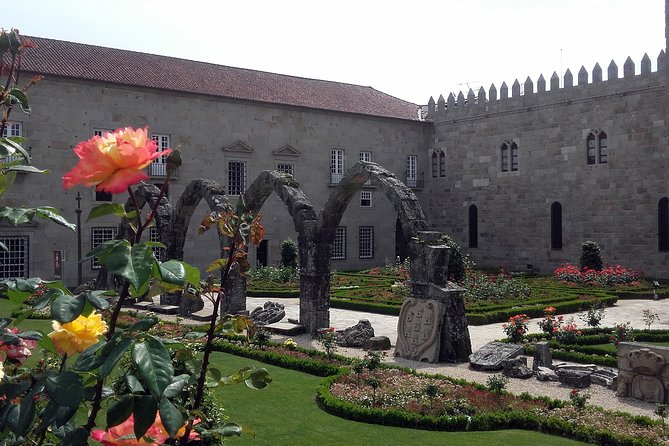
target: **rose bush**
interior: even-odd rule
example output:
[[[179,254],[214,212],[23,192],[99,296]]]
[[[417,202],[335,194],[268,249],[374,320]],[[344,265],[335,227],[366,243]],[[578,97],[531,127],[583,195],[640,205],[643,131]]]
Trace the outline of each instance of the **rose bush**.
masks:
[[[264,233],[259,216],[247,213],[242,199],[235,208],[226,203],[203,219],[200,233],[214,226],[228,238],[225,249],[227,257],[213,262],[208,272],[221,271],[220,283],[213,278],[203,282],[199,270],[180,260],[157,261],[152,249],[166,246],[156,242],[142,242],[142,235],[152,224],[171,175],[180,163],[179,152],[168,149],[158,152],[155,143],[147,138],[148,130],[125,127],[79,144],[75,150],[80,162],[62,178],[65,189],[79,185],[115,193],[127,192],[134,206],[106,203],[91,209],[88,220],[111,214],[119,217],[128,229],[127,239],[109,240],[84,255],[83,262],[96,256],[106,269],[122,279],[121,292],[98,290],[73,294],[60,282],[47,282],[37,278],[0,280],[0,293],[15,303],[29,305],[25,318],[33,311],[50,311],[54,331],[45,337],[40,332],[16,330],[18,320],[0,318],[0,381],[0,437],[3,444],[84,446],[90,438],[112,445],[163,444],[219,444],[225,436],[241,434],[241,428],[221,417],[219,408],[207,391],[213,387],[242,382],[254,389],[265,388],[272,380],[265,369],[245,368],[230,376],[208,366],[214,337],[228,332],[240,333],[249,327],[249,321],[241,317],[219,322],[218,312],[227,292],[224,287],[233,264],[243,273],[248,269],[247,247],[250,242],[259,243]],[[209,298],[213,305],[213,314],[206,334],[188,333],[178,340],[159,337],[149,331],[159,322],[157,318],[147,316],[124,328],[117,326],[122,307],[128,299],[150,298],[164,292],[185,293],[196,299]],[[2,91],[0,133],[4,130],[11,108],[17,103],[24,111],[29,110],[24,89],[13,88],[19,73],[18,54],[30,45],[21,43],[18,32],[0,31],[0,61],[10,51],[11,66],[0,71],[9,77]],[[132,186],[148,176],[141,171],[153,160],[169,154],[164,182],[153,208],[146,212],[139,206]],[[43,172],[26,165],[30,160],[17,138],[0,138],[0,160],[19,152],[24,158],[24,163],[0,163],[0,196],[11,182],[6,177],[16,170]],[[69,228],[75,228],[52,208],[13,209],[0,205],[0,217],[15,225],[28,222],[35,216],[46,218]],[[36,343],[49,352],[48,358],[30,371],[20,366]],[[76,414],[88,414],[83,424]],[[96,429],[102,419],[106,429]]]

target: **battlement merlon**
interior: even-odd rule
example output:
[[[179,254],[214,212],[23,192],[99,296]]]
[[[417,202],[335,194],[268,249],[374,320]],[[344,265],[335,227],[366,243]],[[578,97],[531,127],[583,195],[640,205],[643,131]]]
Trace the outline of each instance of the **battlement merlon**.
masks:
[[[666,50],[661,50],[657,57],[656,71],[652,71],[651,58],[645,53],[640,63],[639,74],[636,74],[636,66],[631,57],[627,58],[623,66],[622,77],[619,77],[618,65],[612,59],[607,69],[607,80],[603,80],[602,68],[597,62],[593,68],[591,77],[584,65],[577,73],[576,86],[571,70],[567,69],[564,73],[561,86],[559,76],[555,71],[551,76],[548,90],[544,76],[540,75],[536,84],[536,88],[529,75],[522,84],[516,79],[513,83],[510,92],[506,82],[502,82],[498,92],[497,88],[493,83],[489,88],[487,96],[482,86],[475,95],[473,89],[469,90],[466,98],[462,91],[456,97],[450,92],[446,101],[441,94],[437,102],[431,97],[429,102],[427,119],[433,121],[456,119],[462,117],[507,110],[545,103],[574,100],[592,96],[623,93],[653,86],[663,86],[667,84]]]

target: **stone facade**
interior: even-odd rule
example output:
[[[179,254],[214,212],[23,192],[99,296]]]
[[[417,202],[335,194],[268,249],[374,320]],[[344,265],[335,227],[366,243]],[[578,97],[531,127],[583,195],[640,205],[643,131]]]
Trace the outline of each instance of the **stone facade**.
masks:
[[[229,191],[230,162],[239,162],[248,187],[262,171],[292,166],[294,177],[316,211],[327,206],[335,189],[330,169],[333,149],[342,151],[344,169],[367,156],[404,181],[409,156],[416,176],[407,182],[419,199],[432,229],[453,236],[480,266],[548,272],[563,262],[576,262],[582,241],[593,240],[600,244],[605,262],[642,269],[650,277],[669,278],[669,230],[662,250],[658,227],[660,203],[669,196],[667,177],[669,151],[667,81],[669,74],[663,50],[653,64],[647,55],[636,64],[632,59],[558,76],[521,82],[430,100],[422,120],[405,103],[368,88],[289,77],[38,38],[38,44],[52,49],[35,64],[27,55],[24,66],[41,75],[40,64],[50,69],[45,80],[30,90],[32,117],[13,114],[38,167],[50,169],[51,175],[19,175],[12,190],[3,198],[8,206],[47,204],[57,206],[70,221],[76,221],[76,191],[62,191],[60,176],[76,163],[71,148],[97,131],[148,125],[152,133],[165,136],[171,147],[182,147],[184,163],[169,186],[168,200],[174,205],[192,179],[212,179]],[[334,269],[360,269],[379,265],[396,257],[397,210],[378,183],[366,183],[355,191],[340,222],[345,248],[330,266]],[[60,227],[42,221],[16,228],[0,226],[0,238],[24,237],[26,276],[54,277],[53,251],[63,251],[66,284],[77,285],[77,236]],[[267,241],[262,252],[251,249],[249,260],[277,264],[283,239],[298,237],[284,202],[273,195],[262,204]],[[202,269],[219,255],[214,233],[195,236],[199,219],[209,211],[203,201],[195,208],[184,246],[184,259]],[[86,222],[87,212],[98,203],[95,191],[82,189],[82,252],[90,250],[95,234],[111,233],[118,222],[110,217]],[[124,73],[90,68],[95,58],[128,68]],[[359,233],[373,234],[372,249],[360,255]],[[83,281],[96,277],[90,261],[83,265]],[[591,134],[596,147],[592,165],[587,160]],[[311,302],[314,312],[327,312],[325,302]],[[235,92],[226,94],[227,82],[237,83]],[[197,76],[185,68],[197,63]],[[163,178],[158,174],[151,179],[155,185]],[[337,91],[354,92],[339,98]]]
[[[668,277],[669,255],[658,250],[658,202],[669,195],[666,178],[669,156],[667,149],[667,100],[664,73],[643,68],[643,74],[605,81],[599,81],[543,91],[534,90],[530,79],[526,79],[524,95],[514,92],[513,97],[496,99],[494,85],[485,102],[486,91],[479,91],[478,101],[448,101],[430,105],[429,118],[434,124],[434,138],[430,153],[445,154],[445,175],[429,179],[425,197],[432,224],[441,231],[452,235],[479,265],[524,271],[528,264],[541,273],[549,273],[561,263],[577,261],[582,241],[593,240],[600,244],[605,262],[637,268],[654,277]],[[606,134],[606,161],[596,158],[594,164],[587,164],[588,134],[599,135]],[[561,246],[552,245],[551,207],[558,202],[561,208]],[[510,149],[513,143],[517,149],[517,166],[512,165]],[[471,222],[469,209],[476,205],[477,219]],[[440,209],[458,210],[444,213]],[[663,64],[664,52],[658,63]]]

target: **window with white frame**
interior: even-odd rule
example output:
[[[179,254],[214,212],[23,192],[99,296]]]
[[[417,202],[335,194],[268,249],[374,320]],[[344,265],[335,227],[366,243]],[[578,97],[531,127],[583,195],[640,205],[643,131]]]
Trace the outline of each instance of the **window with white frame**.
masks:
[[[360,206],[363,207],[372,207],[372,191],[368,191],[362,190],[364,191],[360,191]]]
[[[148,174],[152,176],[166,176],[167,170],[167,157],[163,156],[152,161],[148,168]],[[170,135],[166,134],[152,134],[151,137],[156,143],[159,152],[161,152],[169,148],[170,148]]]
[[[233,197],[241,195],[245,192],[246,186],[246,161],[228,161],[228,195]]]
[[[294,176],[294,165],[289,163],[278,163],[277,166],[277,170],[282,173],[288,174],[292,176]]]
[[[23,132],[22,123],[18,122],[7,122],[4,129],[2,133],[2,137],[23,137]],[[17,161],[21,161],[25,158],[21,155],[17,153],[3,159],[3,162],[7,163]]]
[[[359,160],[365,162],[372,162],[372,152],[370,151],[361,151],[359,154]]]
[[[337,184],[343,179],[344,173],[344,150],[338,149],[331,150],[331,155],[330,170],[331,174],[330,183],[333,184]]]
[[[103,243],[116,238],[117,232],[117,227],[91,227],[91,250],[95,249],[98,246]],[[98,257],[94,257],[91,261],[91,269],[96,270],[101,268]]]
[[[372,162],[372,152],[370,151],[361,151],[359,154],[359,160],[365,162]],[[364,185],[367,186],[371,185],[371,179],[365,182]]]
[[[406,157],[406,185],[410,187],[417,187],[417,155],[410,155]]]
[[[3,131],[2,137],[19,137],[23,136],[22,123],[18,122],[7,122]]]
[[[150,242],[161,242],[160,237],[159,231],[157,227],[153,226],[154,227],[150,227],[149,238]],[[152,247],[153,253],[157,260],[162,262],[164,258],[164,253],[165,249],[160,247]]]
[[[372,259],[374,256],[374,226],[359,226],[359,259]]]
[[[332,250],[332,254],[331,258],[334,260],[342,260],[346,259],[346,226],[340,226],[335,229],[335,236],[333,241]]]
[[[0,279],[15,278],[29,278],[29,236],[0,236],[0,241],[8,250],[0,249]]]
[[[592,130],[588,135],[586,139],[587,147],[587,165],[602,164],[607,164],[608,146],[607,134],[600,130]]]

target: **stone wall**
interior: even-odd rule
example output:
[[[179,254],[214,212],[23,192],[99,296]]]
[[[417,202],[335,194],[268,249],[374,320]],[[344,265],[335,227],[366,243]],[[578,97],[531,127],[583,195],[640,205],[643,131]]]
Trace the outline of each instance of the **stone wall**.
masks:
[[[174,205],[190,180],[196,178],[212,179],[227,187],[227,162],[233,160],[246,161],[248,186],[262,170],[277,168],[277,163],[292,163],[295,168],[295,178],[317,209],[323,206],[333,188],[329,185],[330,151],[335,148],[345,150],[347,168],[358,160],[360,151],[372,151],[372,159],[403,178],[406,155],[419,155],[419,173],[427,168],[424,157],[431,128],[424,122],[389,119],[214,98],[197,95],[138,89],[47,77],[43,82],[31,89],[32,117],[16,116],[21,122],[36,164],[51,171],[50,175],[19,176],[16,186],[5,197],[8,206],[28,203],[53,205],[72,221],[76,220],[76,190],[62,191],[60,176],[75,165],[76,159],[71,150],[78,142],[90,138],[95,129],[113,129],[123,126],[149,126],[151,132],[170,135],[172,147],[181,146],[184,161],[177,178],[170,182],[169,199]],[[340,223],[347,228],[347,259],[333,261],[333,268],[344,269],[366,268],[383,264],[385,259],[394,259],[395,212],[389,200],[376,188],[370,186],[373,196],[372,208],[362,208],[357,194]],[[52,224],[40,222],[35,225],[18,228],[2,227],[0,234],[30,236],[29,269],[30,276],[51,277],[53,269],[51,251],[55,249],[65,250],[67,283],[76,281],[76,235]],[[297,238],[288,212],[279,198],[270,196],[262,208],[269,246],[269,264],[276,264],[280,257],[280,244],[286,237]],[[201,268],[218,256],[215,232],[196,237],[196,227],[209,208],[202,202],[196,210],[190,225],[185,247],[185,260]],[[87,212],[96,204],[94,191],[78,188],[82,195],[83,223],[83,253],[90,249],[92,226],[117,226],[118,220],[102,218],[86,223]],[[373,259],[358,259],[358,228],[361,224],[374,226],[375,246]],[[83,267],[84,279],[95,277],[88,261]],[[255,263],[255,249],[251,249],[250,260]],[[156,176],[154,184],[162,180]]]
[[[668,277],[669,253],[658,253],[658,200],[669,195],[667,179],[668,157],[667,111],[664,73],[645,73],[641,75],[536,93],[517,94],[508,99],[485,102],[433,112],[435,136],[427,156],[437,149],[446,153],[446,175],[442,178],[430,178],[424,196],[430,220],[436,229],[453,236],[466,249],[468,245],[468,208],[474,204],[478,210],[478,248],[467,249],[472,259],[482,266],[524,270],[529,264],[546,275],[563,262],[577,262],[581,243],[587,239],[599,242],[605,262],[637,268],[654,277]],[[586,161],[587,135],[593,130],[605,131],[608,137],[608,163],[588,165]],[[562,206],[562,250],[551,250],[551,203],[558,201]],[[501,145],[506,141],[514,141],[518,147],[518,171],[501,172]]]

